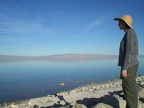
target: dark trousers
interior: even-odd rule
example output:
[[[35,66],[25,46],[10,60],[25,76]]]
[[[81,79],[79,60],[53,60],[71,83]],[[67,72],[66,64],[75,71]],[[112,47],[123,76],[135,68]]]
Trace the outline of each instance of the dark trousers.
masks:
[[[135,65],[130,67],[129,67],[127,71],[128,77],[126,78],[122,78],[122,86],[124,93],[124,97],[127,103],[126,106],[126,108],[137,108],[138,106],[138,98],[137,94],[136,81],[136,74],[138,70],[138,64]]]

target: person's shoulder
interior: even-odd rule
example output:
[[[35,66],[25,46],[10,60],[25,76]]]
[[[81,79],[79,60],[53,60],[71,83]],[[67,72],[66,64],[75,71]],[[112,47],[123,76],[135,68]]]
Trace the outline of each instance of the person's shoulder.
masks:
[[[128,30],[128,33],[131,33],[136,34],[135,30],[131,28],[131,29]]]
[[[135,30],[131,28],[127,31],[131,32],[135,32]]]
[[[127,33],[127,36],[135,39],[137,36],[137,35],[134,29],[129,29]]]

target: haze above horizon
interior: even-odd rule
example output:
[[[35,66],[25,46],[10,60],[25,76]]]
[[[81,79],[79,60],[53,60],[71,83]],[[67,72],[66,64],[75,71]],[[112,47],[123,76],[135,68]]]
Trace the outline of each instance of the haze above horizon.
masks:
[[[138,39],[139,43],[139,55],[144,55],[144,49],[143,51],[144,41],[143,43],[144,37],[143,23],[144,13],[143,15],[144,5],[143,7],[144,1],[142,0],[126,0],[128,1],[122,0],[109,0],[111,1],[103,0],[23,0],[0,0],[0,55],[6,55],[29,56],[40,56],[49,55],[72,54],[101,54],[118,55],[119,47],[120,42],[124,34],[123,30],[120,30],[118,26],[118,22],[112,20],[116,17],[120,17],[125,14],[131,15],[133,19],[133,26],[137,34]]]

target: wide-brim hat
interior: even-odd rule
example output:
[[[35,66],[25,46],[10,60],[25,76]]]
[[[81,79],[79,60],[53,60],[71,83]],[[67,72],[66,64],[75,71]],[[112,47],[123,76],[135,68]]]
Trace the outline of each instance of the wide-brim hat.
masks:
[[[118,21],[123,20],[130,28],[134,28],[132,26],[132,17],[129,15],[124,15],[120,18],[114,18],[115,21]]]

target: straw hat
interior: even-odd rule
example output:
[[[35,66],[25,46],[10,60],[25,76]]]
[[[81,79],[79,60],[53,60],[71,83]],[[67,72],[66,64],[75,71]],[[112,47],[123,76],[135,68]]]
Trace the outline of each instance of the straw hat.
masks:
[[[130,28],[134,28],[132,26],[132,17],[129,15],[124,15],[120,18],[114,18],[115,21],[123,20]]]

